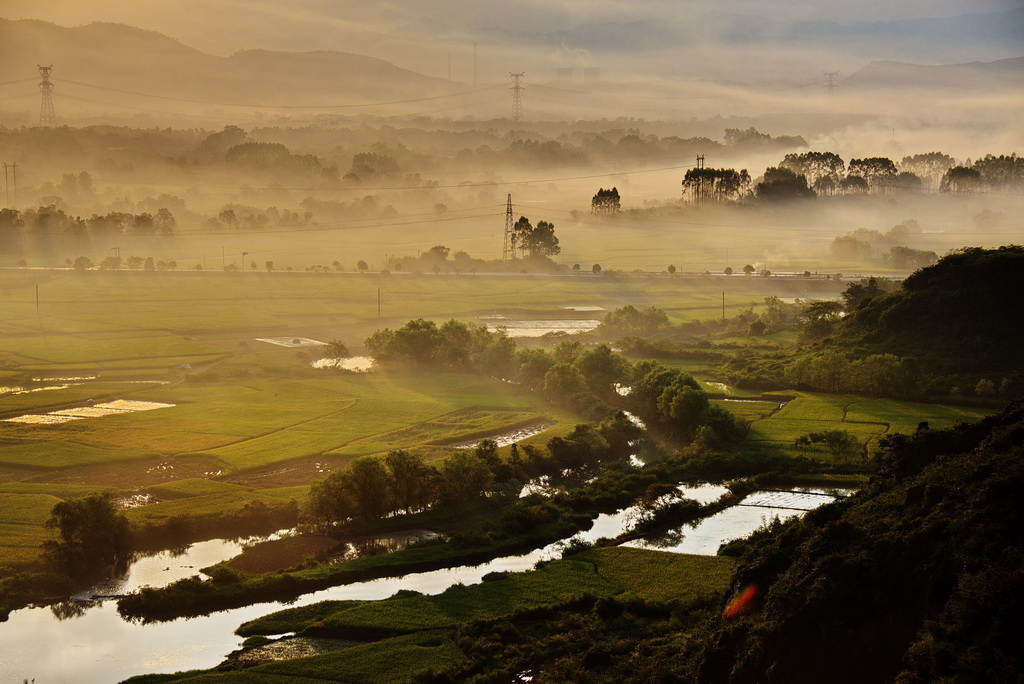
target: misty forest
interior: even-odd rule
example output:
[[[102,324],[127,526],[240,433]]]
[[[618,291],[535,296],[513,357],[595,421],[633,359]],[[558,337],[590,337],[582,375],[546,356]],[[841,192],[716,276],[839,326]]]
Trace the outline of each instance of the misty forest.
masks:
[[[490,3],[151,2],[7,1],[0,15],[0,680],[16,682],[590,682],[813,683],[1022,681],[1024,657],[1013,621],[1024,611],[1024,360],[1024,7],[1016,0],[879,3],[710,2]]]

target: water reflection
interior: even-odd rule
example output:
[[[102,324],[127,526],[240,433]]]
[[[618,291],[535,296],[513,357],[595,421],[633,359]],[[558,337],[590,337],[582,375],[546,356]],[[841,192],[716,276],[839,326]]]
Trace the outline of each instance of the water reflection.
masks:
[[[54,617],[59,621],[67,620],[81,617],[90,609],[99,605],[100,601],[90,600],[80,600],[72,599],[50,605],[49,608]]]

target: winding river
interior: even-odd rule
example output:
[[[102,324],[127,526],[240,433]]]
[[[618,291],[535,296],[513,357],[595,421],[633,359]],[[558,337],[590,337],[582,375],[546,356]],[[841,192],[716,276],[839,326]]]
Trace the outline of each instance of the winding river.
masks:
[[[239,648],[242,640],[233,633],[240,624],[281,608],[281,603],[259,604],[194,618],[151,624],[141,624],[124,621],[117,613],[115,601],[78,601],[14,611],[8,621],[0,624],[0,682],[36,681],[40,684],[116,682],[134,675],[216,667],[229,652]],[[499,558],[475,567],[466,566],[340,586],[302,596],[289,606],[307,605],[324,600],[355,599],[370,600],[386,598],[403,589],[436,595],[456,583],[478,584],[484,575],[496,571],[526,571],[540,560],[558,557],[564,542],[558,542],[523,555]],[[92,594],[120,593],[144,584],[156,586],[197,573],[197,569],[234,556],[242,549],[240,543],[219,540],[192,545],[183,555],[160,554],[137,560],[126,580],[94,588]],[[722,525],[709,516],[696,530],[683,529],[682,540],[697,535],[703,540],[697,551],[686,548],[670,549],[692,553],[715,553],[720,542],[748,534],[772,514],[800,514],[796,509],[735,506],[721,513],[744,508],[754,512],[748,518],[746,527],[733,523]],[[598,517],[591,528],[577,536],[590,543],[602,537],[614,537],[631,526],[635,512],[631,508]],[[706,503],[724,494],[725,488],[715,484],[679,488],[683,495]]]

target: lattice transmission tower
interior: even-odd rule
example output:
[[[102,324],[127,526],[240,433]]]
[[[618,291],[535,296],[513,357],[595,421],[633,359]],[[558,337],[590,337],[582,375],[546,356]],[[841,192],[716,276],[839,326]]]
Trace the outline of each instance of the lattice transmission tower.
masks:
[[[525,72],[519,73],[510,73],[510,76],[513,80],[513,84],[510,88],[512,95],[512,119],[513,123],[519,123],[522,117],[522,92],[526,89],[521,83],[521,79],[525,76]]]
[[[39,72],[43,79],[39,86],[41,94],[40,126],[49,127],[56,126],[56,118],[53,105],[52,94],[53,84],[50,82],[49,77],[52,70],[52,65],[48,66],[37,65]]]
[[[515,256],[513,207],[512,203],[511,194],[509,194],[507,201],[502,259],[504,260],[513,259]]]
[[[839,72],[823,72],[826,82],[822,87],[825,89],[828,95],[829,110],[831,111],[833,107],[833,99],[835,90],[840,87],[835,81],[839,74]]]

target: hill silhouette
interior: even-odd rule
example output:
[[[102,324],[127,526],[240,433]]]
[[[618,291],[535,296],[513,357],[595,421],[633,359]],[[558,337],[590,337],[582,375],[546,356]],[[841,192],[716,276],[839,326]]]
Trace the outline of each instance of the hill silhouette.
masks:
[[[1019,342],[1024,334],[1024,302],[1019,293],[1024,291],[1024,246],[1006,246],[996,249],[966,248],[947,255],[934,265],[919,270],[906,279],[898,290],[866,301],[851,313],[838,328],[834,343],[849,347],[865,347],[870,350],[915,357],[937,371],[960,372],[1009,372],[1024,369]]]
[[[97,23],[69,28],[42,21],[0,19],[0,60],[10,81],[24,80],[28,89],[38,80],[37,65],[53,65],[54,98],[66,111],[72,107],[87,109],[113,105],[148,111],[208,110],[218,106],[309,107],[322,105],[358,113],[366,110],[343,108],[382,102],[405,101],[469,91],[468,86],[422,75],[376,58],[334,51],[298,52],[247,50],[225,57],[206,54],[159,33],[119,24]]]
[[[1018,402],[1000,415],[944,431],[919,431],[913,438],[899,435],[888,439],[878,475],[859,494],[747,540],[738,577],[759,587],[763,598],[757,610],[747,617],[711,625],[666,669],[688,681],[746,683],[858,682],[1019,681],[1024,673],[1024,654],[1014,636],[1024,601],[1024,510],[1016,499],[1024,480],[1021,445],[1024,440],[1024,403]]]

